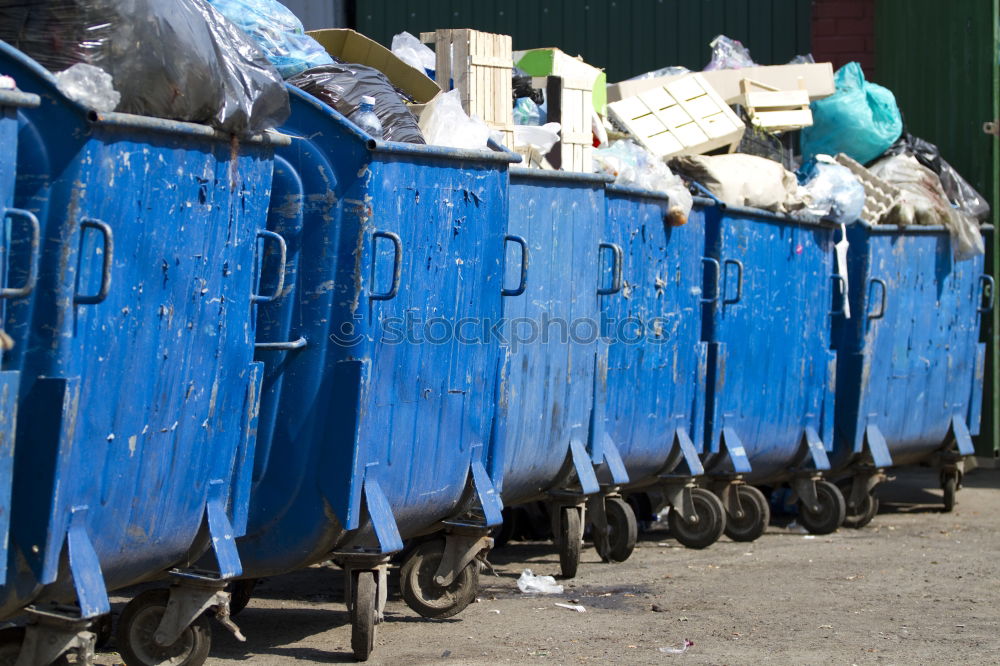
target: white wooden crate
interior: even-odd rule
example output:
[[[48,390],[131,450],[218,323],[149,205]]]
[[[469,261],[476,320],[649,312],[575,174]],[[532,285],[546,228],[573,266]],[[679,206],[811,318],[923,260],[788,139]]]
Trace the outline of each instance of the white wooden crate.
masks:
[[[703,154],[728,145],[730,153],[736,148],[747,127],[699,73],[693,73],[639,94],[608,105],[609,113],[613,119],[631,132],[639,142],[654,154],[660,157],[690,154]]]
[[[756,126],[771,132],[795,130],[814,124],[810,106],[809,93],[805,86],[804,79],[799,78],[797,90],[783,90],[749,79],[741,79],[742,102],[752,123]]]
[[[436,56],[436,80],[442,89],[458,89],[464,110],[470,115],[475,115],[490,127],[503,133],[505,147],[513,148],[512,81],[512,41],[510,36],[489,33],[468,29],[440,29],[433,32],[421,32],[421,41],[434,45]]]
[[[560,140],[548,155],[548,160],[554,168],[570,171],[588,173],[592,172],[593,133],[592,128],[593,96],[593,81],[555,76],[533,78],[532,85],[545,90],[547,111],[547,122],[557,122],[561,125]]]

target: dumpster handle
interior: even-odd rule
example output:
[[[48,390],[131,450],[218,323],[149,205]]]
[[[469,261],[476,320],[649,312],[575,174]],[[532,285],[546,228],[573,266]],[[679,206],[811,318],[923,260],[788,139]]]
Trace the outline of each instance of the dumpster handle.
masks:
[[[278,283],[270,296],[265,296],[254,293],[251,297],[251,303],[265,303],[272,302],[279,298],[284,288],[287,258],[287,246],[285,240],[281,235],[269,230],[259,230],[257,233],[257,238],[269,238],[274,240],[278,244],[279,252],[279,271]]]
[[[887,285],[882,279],[876,278],[871,278],[869,281],[869,294],[872,283],[880,286],[881,292],[880,306],[877,313],[868,313],[868,319],[871,320],[882,319],[885,315],[887,303]]]
[[[255,349],[263,351],[290,350],[295,350],[303,348],[307,345],[307,341],[305,337],[300,336],[297,340],[286,342],[263,342],[255,344]]]
[[[841,308],[838,310],[831,310],[828,314],[829,316],[846,315],[848,305],[847,298],[848,300],[847,281],[843,275],[835,274],[830,276],[831,281],[838,283],[843,297]]]
[[[723,268],[732,265],[737,267],[737,292],[735,298],[729,299],[723,297],[723,305],[738,303],[742,298],[744,265],[739,259],[727,259],[723,260]]]
[[[715,267],[715,282],[714,296],[710,298],[705,298],[704,296],[700,299],[702,303],[717,303],[719,299],[720,295],[721,267],[719,261],[713,258],[703,256],[701,260],[703,264],[708,264]]]
[[[391,286],[388,292],[371,294],[369,300],[380,301],[391,300],[397,296],[401,280],[402,262],[402,245],[400,237],[395,233],[387,231],[376,231],[372,233],[373,244],[377,244],[377,239],[382,238],[388,239],[392,242],[394,251],[393,277]]]
[[[982,301],[982,293],[985,293],[987,287],[989,297],[988,304],[984,308],[981,303],[979,308],[977,308],[978,312],[985,314],[993,310],[995,301],[995,283],[993,277],[987,274],[980,275],[980,281],[983,285],[983,290],[981,293],[980,304]]]
[[[37,281],[40,253],[40,225],[36,216],[29,211],[15,208],[7,208],[4,217],[19,217],[25,219],[31,227],[31,258],[28,276],[23,286],[18,288],[8,288],[0,289],[0,299],[27,297],[33,290]]]
[[[597,295],[612,295],[621,291],[623,282],[622,277],[623,252],[621,247],[614,243],[602,242],[598,245],[601,250],[606,249],[612,250],[614,261],[612,268],[613,274],[612,286],[609,288],[598,288]]]
[[[512,290],[504,289],[501,292],[502,296],[521,296],[525,291],[526,287],[529,262],[529,252],[527,242],[523,237],[514,235],[505,235],[504,242],[512,242],[518,244],[521,250],[521,263],[520,280],[517,288]]]
[[[99,304],[107,298],[111,283],[111,271],[114,250],[113,235],[111,227],[103,221],[89,218],[83,218],[80,223],[81,229],[91,228],[100,232],[103,237],[104,245],[101,286],[99,292],[95,295],[74,295],[74,304],[88,305]]]

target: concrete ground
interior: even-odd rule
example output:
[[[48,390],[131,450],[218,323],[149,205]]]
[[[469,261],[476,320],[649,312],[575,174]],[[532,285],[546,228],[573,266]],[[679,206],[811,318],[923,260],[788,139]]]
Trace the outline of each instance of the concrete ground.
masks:
[[[723,540],[703,552],[685,549],[659,527],[642,535],[630,561],[616,565],[602,564],[592,548],[585,549],[579,574],[558,597],[520,594],[514,581],[526,567],[538,574],[558,574],[558,556],[550,543],[514,543],[491,555],[498,577],[484,575],[479,601],[453,620],[428,621],[410,611],[393,590],[385,623],[380,626],[371,664],[618,663],[641,664],[812,664],[1000,663],[1000,471],[979,469],[968,475],[954,514],[942,514],[936,471],[909,469],[878,489],[882,512],[868,528],[814,537],[777,519],[761,539],[749,545]],[[341,601],[340,572],[320,567],[264,582],[238,621],[249,641],[240,644],[216,624],[210,666],[257,663],[263,666],[352,662],[349,623]],[[120,664],[115,654],[102,654],[99,663]],[[554,605],[558,602],[584,606],[582,613]],[[661,651],[681,648],[687,640],[694,643],[682,654]]]

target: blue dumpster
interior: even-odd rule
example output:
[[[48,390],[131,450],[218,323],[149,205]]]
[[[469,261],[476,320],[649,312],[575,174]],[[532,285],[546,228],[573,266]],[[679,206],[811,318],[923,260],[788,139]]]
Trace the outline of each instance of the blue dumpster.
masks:
[[[130,666],[169,652],[207,653],[207,626],[191,628],[210,607],[227,620],[226,580],[241,572],[233,537],[239,534],[234,478],[250,478],[235,466],[238,458],[249,462],[258,367],[253,361],[253,311],[254,291],[257,239],[265,222],[273,162],[268,138],[240,141],[203,126],[85,109],[61,95],[52,76],[21,53],[0,42],[0,72],[13,76],[21,88],[42,98],[40,107],[19,113],[19,154],[15,203],[36,215],[42,227],[36,297],[10,299],[3,324],[14,345],[4,359],[4,371],[21,372],[7,582],[0,592],[0,617],[9,618],[32,604],[28,633],[4,633],[1,649],[17,653],[23,635],[22,663],[48,663],[67,650],[92,650],[91,620],[109,611],[107,592],[173,571],[177,586],[126,610],[119,624],[120,646]],[[33,243],[12,237],[12,266],[30,266]],[[143,619],[140,634],[157,632],[157,645],[133,645],[138,634],[129,632],[128,612]],[[186,564],[208,549],[215,555],[209,571],[195,571]]]
[[[517,284],[521,264],[517,260],[519,251],[531,258],[524,293],[508,293],[503,300],[504,338],[511,348],[506,371],[500,392],[491,455],[491,469],[506,506],[541,500],[548,504],[564,577],[573,577],[578,566],[587,497],[598,493],[601,487],[594,467],[607,467],[605,452],[613,464],[614,484],[628,481],[614,453],[590,438],[597,364],[606,356],[607,348],[600,340],[599,294],[620,292],[621,248],[601,241],[604,230],[606,176],[516,168],[511,170],[508,232],[524,246],[519,250],[513,243],[508,247],[506,285]],[[613,272],[613,277],[601,285],[601,261]]]
[[[696,206],[696,214],[704,214],[706,235],[704,338],[709,343],[705,437],[705,466],[727,509],[727,523],[740,514],[747,515],[744,527],[750,534],[764,530],[749,523],[765,519],[763,498],[744,486],[790,484],[800,503],[800,523],[814,533],[835,531],[844,519],[844,500],[837,487],[821,477],[830,468],[828,454],[832,449],[835,372],[835,356],[831,348],[831,317],[843,309],[843,277],[836,273],[833,246],[840,231],[834,224],[808,222],[794,217],[712,203]],[[740,487],[751,494],[740,496]]]
[[[833,325],[838,360],[834,468],[846,475],[842,487],[847,493],[847,525],[858,527],[868,523],[877,512],[877,500],[871,493],[886,467],[928,462],[940,466],[946,511],[952,508],[963,470],[963,458],[974,453],[971,436],[979,433],[986,345],[979,340],[983,315],[992,308],[993,280],[984,271],[984,256],[955,262],[947,229],[936,227],[855,224],[849,229],[849,285],[851,318],[837,317]]]
[[[595,403],[603,412],[603,437],[617,452],[627,473],[629,498],[642,515],[651,515],[667,504],[673,507],[668,515],[671,532],[685,546],[703,548],[720,538],[726,523],[722,503],[712,492],[695,486],[695,480],[705,472],[702,465],[705,386],[708,344],[702,340],[702,260],[705,244],[704,214],[692,214],[686,224],[673,227],[668,216],[669,198],[666,194],[612,185],[607,190],[606,238],[623,248],[623,293],[602,298],[605,335],[610,341],[606,380],[598,383],[605,390]]]
[[[472,151],[376,141],[322,101],[291,87],[292,115],[283,131],[294,138],[290,147],[279,151],[268,226],[289,240],[288,280],[284,298],[261,308],[258,321],[258,356],[265,368],[248,533],[238,544],[248,579],[287,572],[332,558],[346,569],[356,657],[367,659],[385,600],[387,557],[412,540],[402,567],[403,598],[422,615],[441,618],[458,612],[475,597],[479,562],[474,559],[490,546],[488,531],[502,519],[499,498],[485,466],[500,349],[488,330],[500,316],[509,163],[520,159],[509,152]]]
[[[3,209],[3,241],[0,245],[0,322],[6,309],[6,301],[12,298],[26,298],[31,295],[37,275],[37,250],[31,254],[32,260],[24,280],[14,286],[9,277],[11,271],[17,268],[11,266],[9,260],[10,251],[9,238],[26,236],[31,239],[32,247],[38,248],[40,227],[36,217],[31,212],[13,207],[17,161],[18,109],[38,107],[39,96],[17,91],[2,90],[0,94],[0,145],[5,146],[0,158],[0,205]],[[14,442],[19,374],[16,370],[0,369],[0,586],[6,581],[8,538],[13,467]],[[9,346],[9,341],[3,340],[0,344],[0,360]]]

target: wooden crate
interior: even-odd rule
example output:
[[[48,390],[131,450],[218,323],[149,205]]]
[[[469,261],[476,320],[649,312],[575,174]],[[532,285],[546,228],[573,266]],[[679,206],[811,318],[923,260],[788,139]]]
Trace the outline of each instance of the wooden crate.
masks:
[[[505,147],[513,148],[512,79],[512,41],[510,36],[482,32],[469,29],[440,29],[433,32],[421,33],[421,41],[434,45],[436,56],[436,80],[443,90],[459,89],[464,111],[482,120],[492,129],[502,133]]]
[[[671,81],[663,85],[608,105],[609,113],[613,120],[623,126],[646,148],[659,157],[692,154],[703,154],[727,146],[731,153],[740,142],[746,126],[700,74],[693,73]]]
[[[547,159],[553,168],[568,171],[592,173],[593,133],[592,129],[593,93],[593,81],[556,76],[533,78],[533,87],[544,89],[547,109],[547,122],[557,122],[561,124],[560,140],[547,155]]]
[[[746,78],[741,80],[742,101],[752,124],[770,132],[797,130],[813,124],[809,95],[804,79],[798,79],[798,90],[783,90]]]

